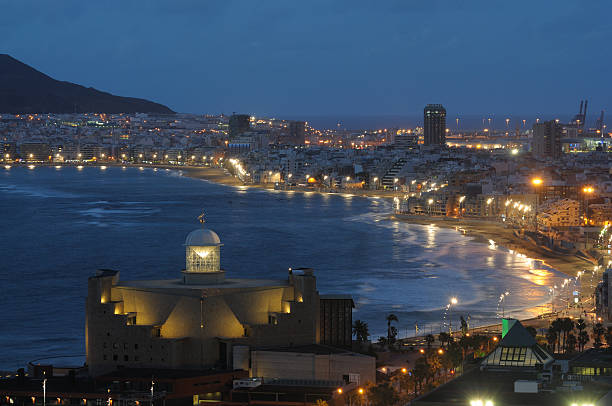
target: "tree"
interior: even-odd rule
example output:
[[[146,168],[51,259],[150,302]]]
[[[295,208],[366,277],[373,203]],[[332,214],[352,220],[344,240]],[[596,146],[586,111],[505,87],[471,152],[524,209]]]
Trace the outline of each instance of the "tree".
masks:
[[[371,403],[378,406],[392,406],[399,401],[399,397],[393,388],[387,383],[381,383],[369,389],[369,400],[371,400]]]
[[[546,339],[549,347],[549,349],[554,355],[555,351],[556,345],[558,339],[558,335],[556,331],[551,327],[547,331],[546,335]]]
[[[317,399],[316,402],[316,406],[328,406],[328,402],[325,402],[327,401],[321,399]]]
[[[578,347],[580,352],[584,351],[585,346],[589,341],[589,336],[587,331],[583,330],[581,330],[578,335]]]
[[[428,334],[427,336],[426,334],[425,340],[427,344],[427,348],[430,349],[432,344],[435,342],[435,338],[432,334]]]
[[[604,338],[608,347],[609,351],[612,351],[612,327],[608,327],[605,333]]]
[[[440,358],[437,354],[433,354],[427,358],[427,362],[429,367],[428,370],[428,380],[429,380],[433,381],[436,376],[440,371],[442,368],[442,363]]]
[[[392,336],[391,324],[393,321],[398,322],[398,317],[394,314],[389,314],[386,318],[388,329],[387,340],[389,344],[393,343],[395,340],[395,336]]]
[[[460,321],[462,334],[465,335],[467,334],[469,329],[466,321],[463,316],[460,316]]]
[[[556,334],[556,347],[559,351],[560,353],[561,347],[561,337],[563,329],[563,323],[562,319],[558,318],[551,323],[551,324],[549,328],[549,332],[552,329]]]
[[[427,378],[429,367],[427,360],[425,356],[419,358],[415,361],[415,365],[412,371],[415,379],[415,394],[419,393],[419,387],[422,388],[424,380]]]
[[[575,335],[573,333],[569,333],[566,340],[566,352],[567,352],[571,353],[575,351],[577,343],[577,339]]]
[[[440,343],[443,348],[445,347],[445,344],[450,343],[450,334],[449,334],[445,332],[440,332],[438,338],[438,339]]]
[[[471,345],[472,346],[473,345],[473,341],[472,337],[466,336],[462,336],[459,340],[459,345],[462,350],[462,359],[465,359],[468,351]]]
[[[601,348],[602,344],[602,335],[603,335],[605,331],[602,324],[598,323],[594,325],[593,330],[593,337],[594,345],[593,343],[594,348]]]
[[[537,332],[536,328],[532,326],[527,326],[526,329],[530,334],[533,338],[536,338],[537,334]]]
[[[398,333],[398,331],[396,327],[395,326],[391,326],[390,332],[391,334],[391,344],[395,343]]]
[[[352,333],[356,338],[357,341],[361,344],[367,341],[369,334],[368,324],[367,323],[360,320],[355,320],[352,327]]]
[[[564,350],[567,350],[567,343],[566,343],[568,335],[574,330],[574,321],[569,318],[566,318],[562,319],[561,327],[564,334],[563,335],[563,346]]]
[[[585,330],[587,326],[586,327],[586,323],[584,319],[580,318],[581,319],[578,319],[576,323],[576,328],[580,331],[578,332]]]
[[[580,352],[584,351],[584,346],[588,343],[589,339],[588,333],[585,331],[587,327],[585,320],[584,321],[582,318],[577,320],[576,325],[577,330],[578,328],[578,348]]]
[[[454,368],[460,366],[463,360],[462,355],[462,350],[459,344],[455,342],[451,343],[450,343],[448,347],[445,355],[449,358]]]

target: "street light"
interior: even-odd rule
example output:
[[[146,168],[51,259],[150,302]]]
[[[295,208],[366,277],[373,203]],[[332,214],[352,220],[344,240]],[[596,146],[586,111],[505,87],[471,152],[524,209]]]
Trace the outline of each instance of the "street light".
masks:
[[[448,306],[449,316],[449,334],[453,335],[452,334],[452,305],[456,305],[458,302],[457,298],[456,297],[452,297]]]
[[[535,226],[535,231],[537,234],[538,230],[537,211],[539,200],[538,196],[536,194],[535,210],[534,216]],[[532,182],[533,186],[537,188],[539,186],[543,184],[543,180],[541,178],[537,177],[533,178],[531,182]]]

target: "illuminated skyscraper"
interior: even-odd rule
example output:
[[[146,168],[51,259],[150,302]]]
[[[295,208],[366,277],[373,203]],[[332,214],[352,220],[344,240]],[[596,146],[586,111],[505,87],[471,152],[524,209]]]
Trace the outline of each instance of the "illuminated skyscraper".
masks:
[[[438,145],[442,146],[445,145],[446,117],[446,109],[440,104],[428,104],[424,110],[424,145]]]

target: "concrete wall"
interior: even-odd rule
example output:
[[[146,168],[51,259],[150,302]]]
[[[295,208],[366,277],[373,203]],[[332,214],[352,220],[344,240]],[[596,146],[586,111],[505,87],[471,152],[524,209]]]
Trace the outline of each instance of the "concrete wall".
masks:
[[[375,383],[375,358],[370,356],[348,352],[339,354],[326,354],[320,355],[312,353],[269,351],[251,351],[251,377],[257,377],[304,380],[341,381],[345,375],[354,374],[360,374],[360,385],[369,382]]]

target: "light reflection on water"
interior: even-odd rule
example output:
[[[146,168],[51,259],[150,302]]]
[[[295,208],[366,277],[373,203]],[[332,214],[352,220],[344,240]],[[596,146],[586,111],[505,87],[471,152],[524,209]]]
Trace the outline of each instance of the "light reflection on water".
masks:
[[[208,226],[216,231],[224,243],[221,262],[229,277],[286,278],[287,267],[305,266],[314,267],[320,293],[350,293],[358,304],[353,317],[368,322],[374,339],[386,332],[385,316],[392,312],[398,316],[399,335],[413,334],[415,322],[424,331],[440,331],[446,305],[451,297],[457,297],[458,303],[452,310],[453,326],[458,325],[459,315],[470,315],[472,326],[497,321],[499,294],[509,291],[504,313],[520,317],[530,316],[540,306],[546,307],[550,299],[549,286],[562,283],[563,276],[539,265],[532,270],[532,261],[496,245],[477,243],[457,230],[387,220],[391,201],[338,194],[322,195],[221,186],[183,177],[175,171],[110,167],[106,170],[65,168],[61,171],[39,167],[32,170],[16,168],[0,173],[0,212],[5,213],[5,230],[20,230],[18,239],[11,233],[0,233],[0,245],[6,252],[0,270],[5,294],[0,296],[1,317],[0,345],[14,350],[0,361],[0,368],[18,367],[42,354],[83,353],[83,306],[87,278],[98,268],[119,269],[122,279],[176,278],[184,264],[183,240],[188,232],[197,227],[196,217],[205,208]],[[25,276],[10,270],[24,270]]]

